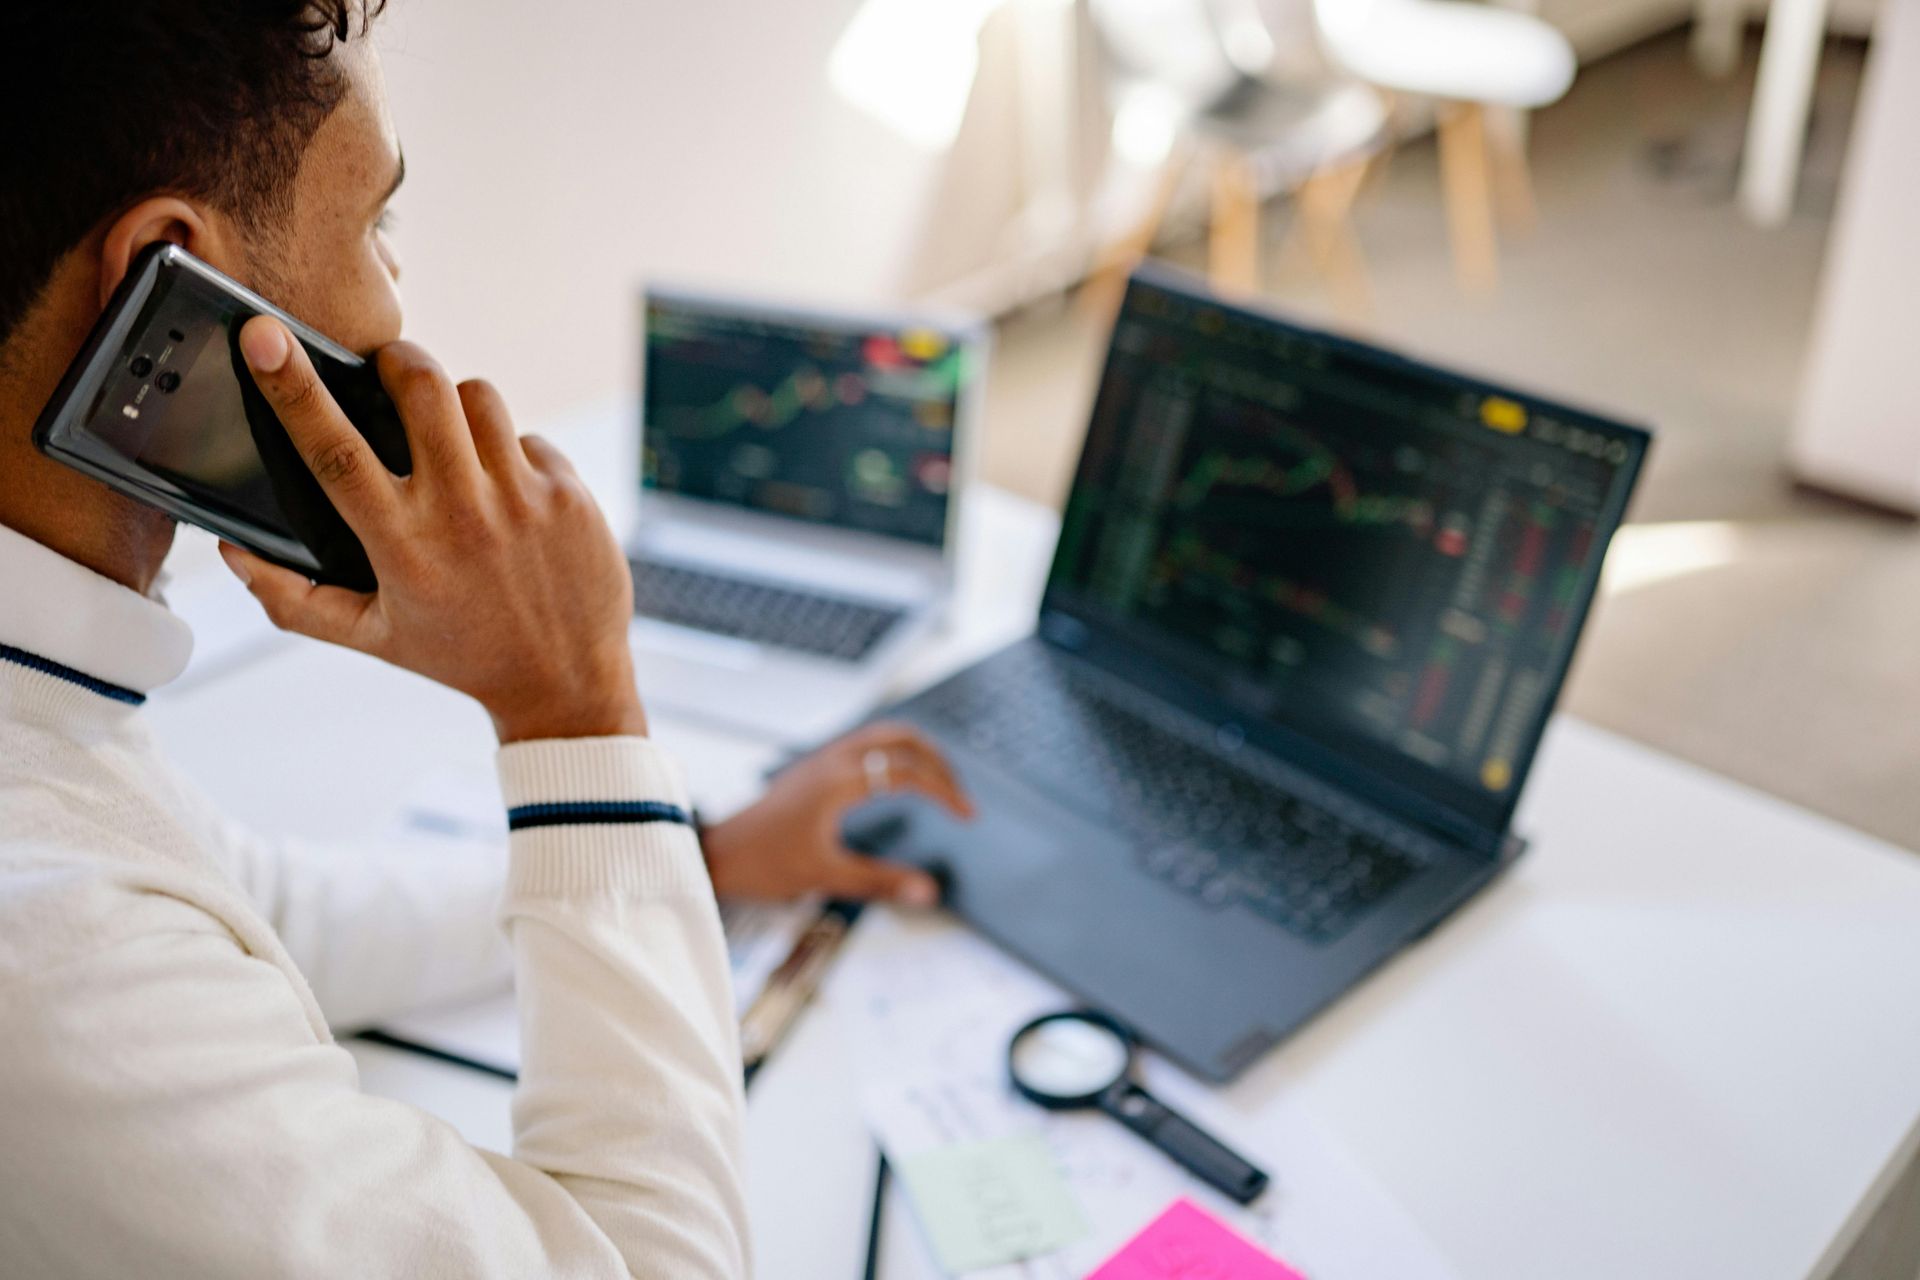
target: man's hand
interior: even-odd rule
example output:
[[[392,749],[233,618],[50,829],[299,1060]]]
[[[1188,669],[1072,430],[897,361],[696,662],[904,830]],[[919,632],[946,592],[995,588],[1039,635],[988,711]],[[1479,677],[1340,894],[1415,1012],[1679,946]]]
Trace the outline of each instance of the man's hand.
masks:
[[[783,900],[814,891],[845,898],[885,898],[913,905],[933,905],[939,898],[938,884],[924,872],[855,853],[841,841],[843,815],[881,791],[913,791],[930,797],[964,819],[975,813],[939,751],[914,729],[882,723],[859,730],[782,771],[757,803],[725,822],[708,829],[703,838],[710,873],[718,895]]]
[[[258,316],[246,323],[239,341],[256,381],[327,495],[364,545],[380,585],[373,595],[315,583],[225,543],[221,553],[279,627],[365,652],[472,696],[491,714],[502,743],[535,738],[645,734],[646,724],[635,686],[627,639],[632,582],[615,538],[570,463],[543,439],[517,436],[499,394],[482,380],[454,384],[427,354],[404,342],[380,350],[376,366],[406,428],[414,469],[405,479],[388,472],[321,383],[304,350],[276,320]]]

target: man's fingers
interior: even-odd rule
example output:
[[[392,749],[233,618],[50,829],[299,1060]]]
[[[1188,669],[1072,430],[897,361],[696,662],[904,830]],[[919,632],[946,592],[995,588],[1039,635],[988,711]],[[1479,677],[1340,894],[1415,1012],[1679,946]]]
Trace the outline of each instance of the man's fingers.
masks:
[[[394,499],[393,479],[363,436],[346,417],[320,379],[304,349],[278,320],[256,315],[242,327],[239,342],[253,378],[318,482],[350,526],[358,531],[385,518]]]
[[[855,730],[844,740],[854,747],[861,749],[896,746],[916,736],[918,731],[912,726],[902,721],[887,721],[883,720],[863,726]]]
[[[381,380],[401,419],[414,462],[414,473],[436,482],[469,482],[477,479],[481,464],[468,425],[462,397],[440,364],[423,349],[403,340],[383,346],[375,357]]]
[[[338,587],[317,586],[298,573],[266,561],[234,545],[222,542],[219,549],[224,561],[260,603],[270,619],[280,629],[357,649],[364,647],[363,623],[373,597]]]
[[[561,450],[543,437],[536,434],[527,434],[519,438],[521,448],[529,463],[542,473],[550,477],[577,475],[570,461]]]
[[[976,809],[946,757],[930,743],[920,740],[906,745],[902,750],[914,767],[937,780],[942,795],[957,815],[969,819],[975,816]]]
[[[503,398],[492,384],[482,379],[470,379],[459,384],[457,391],[481,462],[489,474],[499,479],[515,474],[517,469],[526,466],[526,458]]]
[[[902,722],[883,721],[869,727],[864,733],[863,746],[870,748],[876,747],[927,761],[938,767],[945,767],[945,759],[938,747],[915,726]]]
[[[963,819],[971,819],[975,812],[971,801],[966,797],[949,771],[931,768],[920,762],[895,758],[890,761],[885,785],[888,792],[913,792],[930,798]]]
[[[837,858],[821,887],[831,896],[864,900],[885,900],[920,907],[936,905],[941,897],[938,882],[924,871],[847,851],[842,857]]]
[[[912,789],[919,790],[940,801],[959,816],[971,819],[975,814],[975,809],[943,753],[916,728],[899,723],[884,723],[870,727],[855,739],[863,760],[867,752],[877,750],[885,753],[893,787],[905,786],[913,778]]]

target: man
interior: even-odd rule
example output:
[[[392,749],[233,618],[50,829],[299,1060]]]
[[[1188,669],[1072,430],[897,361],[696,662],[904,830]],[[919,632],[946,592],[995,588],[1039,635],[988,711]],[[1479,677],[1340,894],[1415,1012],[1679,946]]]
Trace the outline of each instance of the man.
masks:
[[[9,1275],[742,1275],[748,1270],[739,1168],[740,1062],[713,889],[776,897],[814,889],[931,902],[932,883],[839,846],[839,815],[867,795],[868,756],[880,751],[891,782],[967,809],[932,748],[903,730],[873,730],[795,767],[751,810],[695,839],[678,770],[649,742],[625,638],[631,591],[617,543],[564,458],[540,439],[519,437],[492,387],[451,381],[421,350],[399,342],[398,266],[381,229],[401,168],[359,0],[65,0],[11,8],[0,22],[0,232],[0,1108],[0,1272]],[[407,428],[417,469],[403,481],[382,470],[281,326],[256,319],[241,334],[251,371],[325,489],[365,542],[381,588],[369,597],[314,584],[227,546],[228,563],[282,627],[368,652],[473,696],[492,715],[513,836],[499,913],[516,974],[524,1051],[513,1158],[475,1150],[433,1118],[359,1093],[352,1062],[328,1031],[458,987],[492,964],[476,892],[485,870],[367,856],[324,862],[238,834],[156,756],[137,707],[185,664],[190,637],[153,593],[174,529],[166,518],[32,452],[30,426],[135,254],[157,240],[175,241],[376,361]]]

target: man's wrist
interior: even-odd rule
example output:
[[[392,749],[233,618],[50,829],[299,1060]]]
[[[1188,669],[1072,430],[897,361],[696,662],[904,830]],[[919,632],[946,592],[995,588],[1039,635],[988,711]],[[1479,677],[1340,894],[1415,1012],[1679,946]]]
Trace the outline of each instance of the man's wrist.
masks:
[[[648,737],[648,726],[643,707],[636,696],[599,705],[547,705],[509,712],[490,711],[499,742],[503,747],[520,741],[628,736]]]

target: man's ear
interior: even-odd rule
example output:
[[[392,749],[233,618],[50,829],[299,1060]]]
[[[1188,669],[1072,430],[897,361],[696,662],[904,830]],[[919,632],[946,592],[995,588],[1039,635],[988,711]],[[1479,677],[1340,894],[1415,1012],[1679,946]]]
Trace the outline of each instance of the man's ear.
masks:
[[[238,243],[221,217],[176,196],[152,196],[127,209],[108,225],[101,243],[99,267],[99,305],[103,307],[127,273],[135,257],[150,245],[161,241],[176,244],[229,275],[239,273]]]

